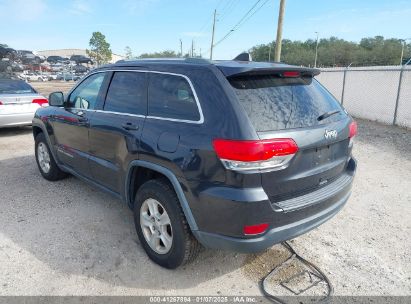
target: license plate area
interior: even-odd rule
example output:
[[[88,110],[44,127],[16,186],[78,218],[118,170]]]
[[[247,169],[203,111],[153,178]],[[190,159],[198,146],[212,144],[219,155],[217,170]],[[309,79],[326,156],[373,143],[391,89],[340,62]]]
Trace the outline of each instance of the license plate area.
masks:
[[[329,145],[317,148],[314,149],[313,154],[313,162],[316,166],[328,163],[336,159],[337,155],[337,146],[338,145],[334,144],[333,145]]]
[[[5,104],[1,106],[0,107],[0,114],[15,114],[24,113],[33,112],[33,108],[31,103],[28,103],[24,104]]]

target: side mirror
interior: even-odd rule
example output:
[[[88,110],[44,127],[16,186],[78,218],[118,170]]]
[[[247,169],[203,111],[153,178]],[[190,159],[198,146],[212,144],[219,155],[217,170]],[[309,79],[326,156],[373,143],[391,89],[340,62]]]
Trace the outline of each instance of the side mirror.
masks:
[[[51,106],[55,106],[59,107],[64,105],[64,96],[63,92],[54,92],[49,95],[49,105]]]

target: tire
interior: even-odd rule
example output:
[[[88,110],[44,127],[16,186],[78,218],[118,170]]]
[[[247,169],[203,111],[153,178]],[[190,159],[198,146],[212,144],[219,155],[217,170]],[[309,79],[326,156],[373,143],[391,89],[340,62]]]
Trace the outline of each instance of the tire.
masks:
[[[65,178],[67,175],[67,173],[63,172],[57,165],[51,153],[44,134],[39,132],[35,139],[35,156],[38,167],[41,174],[46,180],[52,181],[56,181]],[[48,170],[46,170],[44,163],[42,165],[42,157],[46,159],[48,154]]]
[[[166,179],[155,179],[148,181],[141,186],[136,195],[134,205],[134,218],[135,226],[140,242],[150,259],[161,266],[170,269],[174,269],[191,261],[197,256],[201,248],[201,246],[192,234],[189,227],[182,210],[180,203],[174,190]],[[143,217],[148,215],[144,211],[147,203],[154,200],[158,202],[164,210],[156,209],[164,212],[160,216],[168,215],[170,228],[167,226],[167,234],[172,236],[169,250],[165,252],[158,252],[162,247],[168,247],[161,241],[159,241],[158,251],[154,250],[147,240],[145,234],[150,234],[150,229],[141,224],[141,217],[146,222]],[[158,233],[162,238],[165,234]],[[157,220],[152,219],[153,223]],[[158,228],[157,231],[163,230]]]

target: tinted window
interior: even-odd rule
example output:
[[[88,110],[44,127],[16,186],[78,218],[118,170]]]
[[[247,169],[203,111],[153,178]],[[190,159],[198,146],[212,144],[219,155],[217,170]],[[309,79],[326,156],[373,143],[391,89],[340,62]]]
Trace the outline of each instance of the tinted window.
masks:
[[[294,128],[307,127],[339,120],[345,115],[341,107],[334,97],[320,85],[317,81],[310,77],[296,78],[281,78],[276,76],[266,75],[261,76],[246,76],[234,78],[229,80],[235,91],[239,100],[257,131],[262,131],[288,129]],[[319,122],[318,117],[326,112],[340,110],[340,112],[320,121]]]
[[[94,109],[96,105],[97,99],[106,73],[98,73],[93,75],[92,75],[84,80],[71,94],[69,98],[69,107],[87,109]]]
[[[149,104],[148,115],[153,116],[167,118],[195,121],[200,120],[200,115],[193,93],[189,84],[185,78],[173,75],[150,73],[149,96]]]
[[[108,111],[128,113],[135,114],[146,115],[147,100],[146,99],[146,73],[134,72],[116,72],[114,75],[109,88],[104,107],[104,110]]]
[[[36,91],[29,85],[26,82],[17,80],[0,80],[0,94],[19,94],[36,93]]]

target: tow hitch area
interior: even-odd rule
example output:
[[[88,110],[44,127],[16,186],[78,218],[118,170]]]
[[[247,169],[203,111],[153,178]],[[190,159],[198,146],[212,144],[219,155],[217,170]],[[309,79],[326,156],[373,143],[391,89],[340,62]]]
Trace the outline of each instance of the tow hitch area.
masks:
[[[319,267],[303,258],[295,252],[288,242],[281,243],[288,251],[290,255],[285,261],[271,270],[261,281],[260,287],[263,293],[267,298],[275,303],[315,303],[322,302],[332,295],[333,289],[330,281]]]

